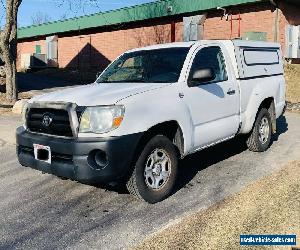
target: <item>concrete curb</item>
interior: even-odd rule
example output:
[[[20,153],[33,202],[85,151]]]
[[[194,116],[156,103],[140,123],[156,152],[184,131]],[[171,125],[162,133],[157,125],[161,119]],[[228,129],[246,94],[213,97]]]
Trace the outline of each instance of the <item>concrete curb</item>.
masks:
[[[12,113],[17,114],[21,114],[24,106],[28,101],[28,99],[22,99],[18,101],[17,101],[14,105],[12,109]]]

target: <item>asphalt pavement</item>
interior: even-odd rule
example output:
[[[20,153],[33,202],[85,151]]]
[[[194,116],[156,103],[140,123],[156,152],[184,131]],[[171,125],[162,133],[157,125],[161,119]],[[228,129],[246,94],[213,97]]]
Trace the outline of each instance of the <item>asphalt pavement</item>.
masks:
[[[22,167],[18,164],[15,153],[14,136],[15,128],[22,123],[19,116],[0,116],[0,249],[123,249],[134,245],[152,233],[180,220],[185,216],[201,209],[205,209],[229,196],[239,192],[248,185],[278,170],[288,162],[300,159],[300,114],[287,113],[285,117],[281,117],[278,122],[278,132],[270,149],[263,153],[256,153],[248,151],[240,139],[235,139],[218,145],[187,157],[180,164],[179,178],[174,195],[159,204],[151,205],[136,200],[123,190],[106,189],[99,186],[91,186],[60,178],[31,169]]]

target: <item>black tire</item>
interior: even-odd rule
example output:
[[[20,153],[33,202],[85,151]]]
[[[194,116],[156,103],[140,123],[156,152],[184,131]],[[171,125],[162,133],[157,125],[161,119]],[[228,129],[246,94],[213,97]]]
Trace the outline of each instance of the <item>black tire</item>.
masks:
[[[161,135],[158,135],[151,138],[142,151],[137,160],[134,168],[126,185],[129,192],[133,195],[140,199],[152,204],[163,200],[168,197],[171,193],[175,184],[176,178],[177,176],[178,158],[177,152],[172,142],[166,137]],[[151,184],[151,178],[146,179],[146,165],[151,165],[148,169],[154,177],[154,172],[150,171],[153,162],[151,156],[156,153],[159,154],[165,154],[168,158],[167,163],[164,163],[165,167],[163,167],[168,169],[168,176],[167,180],[162,180],[158,183],[161,183],[161,187],[159,189],[155,189],[149,186],[149,181]],[[160,177],[162,174],[162,167],[159,167],[160,171]],[[159,178],[157,171],[155,174]]]
[[[272,131],[272,127],[271,118],[270,114],[266,108],[262,108],[259,112],[256,119],[254,126],[251,133],[246,142],[248,147],[250,151],[259,152],[263,152],[267,150],[269,148],[271,140]],[[267,137],[263,142],[260,135],[260,125],[263,121],[268,121],[268,126],[269,128],[266,134],[267,134]]]

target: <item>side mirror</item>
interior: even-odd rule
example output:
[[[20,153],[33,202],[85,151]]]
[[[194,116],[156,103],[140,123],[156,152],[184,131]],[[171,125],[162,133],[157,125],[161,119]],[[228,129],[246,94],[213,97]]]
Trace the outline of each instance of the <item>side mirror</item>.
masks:
[[[215,79],[216,76],[213,70],[214,69],[208,68],[203,68],[205,69],[200,69],[195,71],[192,76],[191,81],[191,85],[197,85],[202,83],[209,82]]]

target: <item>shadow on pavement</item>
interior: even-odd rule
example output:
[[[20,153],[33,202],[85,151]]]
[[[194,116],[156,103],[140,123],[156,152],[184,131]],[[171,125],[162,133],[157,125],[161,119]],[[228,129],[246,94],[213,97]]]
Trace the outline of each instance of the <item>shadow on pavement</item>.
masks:
[[[179,166],[178,177],[176,185],[173,194],[175,193],[190,183],[199,172],[209,167],[210,166],[223,161],[233,156],[241,153],[247,150],[246,142],[246,136],[242,135],[235,138],[231,140],[221,143],[188,156],[179,162]],[[277,121],[277,132],[272,138],[272,142],[277,141],[281,134],[285,133],[288,129],[288,124],[285,117],[281,116]],[[113,186],[102,184],[97,184],[96,187],[116,192],[123,194],[128,193],[126,189],[124,184],[120,185]]]
[[[75,81],[71,80],[66,80],[58,78],[47,76],[40,75],[32,73],[18,73],[17,84],[18,82],[18,88],[19,92],[25,92],[33,90],[40,90],[56,88],[63,87],[70,87],[78,85],[87,84],[88,82]]]
[[[0,108],[12,108],[13,106],[14,105],[8,104],[0,104]]]
[[[235,138],[226,142],[221,143],[217,145],[203,150],[189,156],[188,156],[180,162],[179,169],[178,179],[176,187],[174,192],[176,192],[182,188],[186,185],[195,177],[197,173],[212,165],[225,160],[233,156],[241,153],[247,149],[246,142],[246,136],[242,135]],[[288,129],[288,125],[285,117],[283,115],[277,119],[277,132],[272,138],[271,147],[273,142],[273,141],[277,141],[281,134],[285,133]]]
[[[231,140],[218,144],[217,145],[200,151],[196,153],[191,155],[180,161],[179,166],[178,177],[176,185],[173,193],[175,193],[191,182],[196,175],[201,171],[212,165],[225,160],[233,156],[241,153],[247,150],[247,147],[245,142],[246,138],[245,136],[239,136]],[[277,134],[273,135],[272,142],[277,141],[281,134],[285,133],[288,129],[288,124],[285,117],[281,116],[277,121]],[[121,194],[128,193],[124,185],[120,185],[112,186],[103,184],[99,184],[95,186],[97,187],[117,192]]]
[[[288,124],[285,116],[280,116],[277,120],[277,132],[272,138],[272,142],[274,141],[278,141],[279,138],[281,134],[283,134],[288,131]]]
[[[33,73],[18,73],[17,77],[18,87],[19,92],[25,92],[33,90],[38,90],[49,89],[59,87],[65,87],[77,85],[79,83],[66,80],[59,79],[51,77],[41,76],[43,75],[37,75]]]

